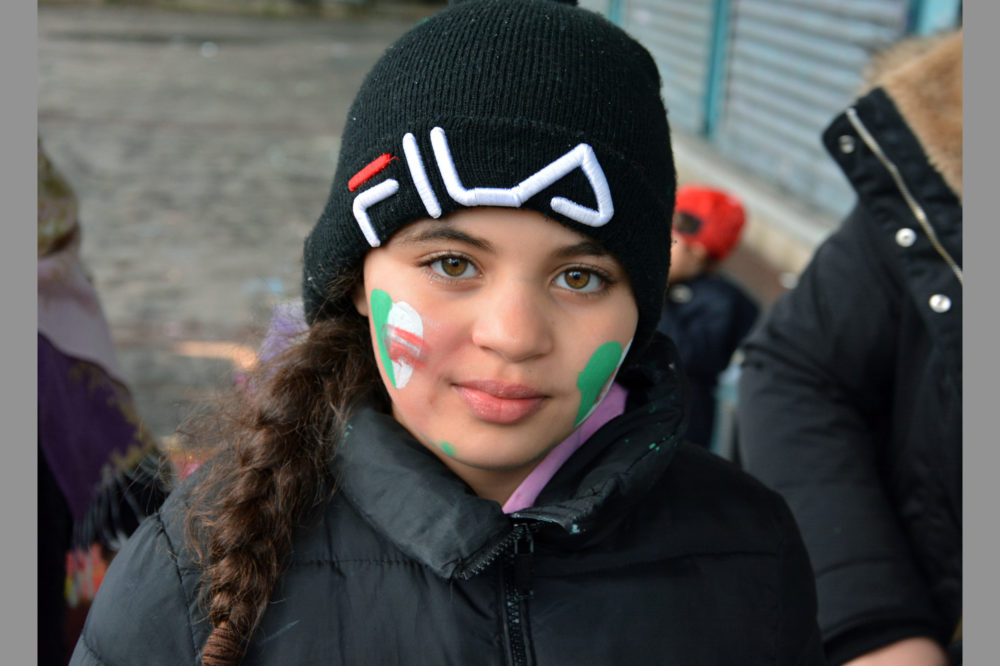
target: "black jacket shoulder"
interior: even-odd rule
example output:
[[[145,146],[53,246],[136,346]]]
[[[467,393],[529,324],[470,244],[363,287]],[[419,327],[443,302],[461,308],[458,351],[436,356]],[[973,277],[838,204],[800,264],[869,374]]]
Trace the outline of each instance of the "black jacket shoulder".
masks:
[[[91,607],[70,663],[82,666],[122,666],[144,663],[179,664],[197,664],[201,648],[208,636],[209,627],[196,599],[199,574],[191,561],[183,526],[186,511],[185,492],[196,479],[190,478],[173,492],[157,512],[147,517],[112,560]]]

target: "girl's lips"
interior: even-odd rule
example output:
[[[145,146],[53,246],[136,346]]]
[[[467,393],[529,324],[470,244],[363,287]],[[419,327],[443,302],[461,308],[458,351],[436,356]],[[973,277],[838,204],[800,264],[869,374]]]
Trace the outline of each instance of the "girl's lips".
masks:
[[[546,397],[543,393],[529,387],[490,380],[478,380],[456,384],[455,389],[472,413],[481,420],[492,423],[507,425],[516,423],[529,417],[540,409]]]

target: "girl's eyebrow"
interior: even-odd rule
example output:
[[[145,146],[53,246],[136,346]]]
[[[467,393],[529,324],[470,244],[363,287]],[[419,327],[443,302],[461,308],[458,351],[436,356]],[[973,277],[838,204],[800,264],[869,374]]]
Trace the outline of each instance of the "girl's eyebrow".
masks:
[[[493,245],[484,239],[474,237],[452,227],[442,225],[414,231],[400,233],[398,241],[402,244],[418,244],[438,240],[449,240],[461,242],[488,252],[494,252]]]
[[[442,225],[414,231],[400,233],[398,240],[401,244],[417,244],[441,240],[449,240],[461,242],[488,252],[494,252],[494,246],[487,240],[475,237],[452,227]],[[585,240],[578,243],[560,248],[552,254],[557,258],[568,258],[576,256],[593,256],[598,257],[611,255],[608,251],[598,243],[589,240]]]
[[[558,249],[553,255],[559,258],[568,258],[576,256],[587,255],[596,257],[609,256],[610,254],[604,247],[595,242],[587,240],[579,243]]]

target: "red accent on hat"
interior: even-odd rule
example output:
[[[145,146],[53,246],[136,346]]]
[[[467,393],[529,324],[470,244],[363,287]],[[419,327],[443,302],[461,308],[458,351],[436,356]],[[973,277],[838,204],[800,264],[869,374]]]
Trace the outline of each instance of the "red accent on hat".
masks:
[[[349,191],[353,191],[362,184],[381,171],[393,160],[396,159],[393,155],[386,153],[381,155],[364,167],[359,172],[349,179],[348,186]]]
[[[721,261],[733,250],[739,241],[740,235],[745,222],[745,211],[741,202],[735,197],[715,188],[702,185],[686,185],[678,188],[676,195],[675,214],[683,213],[697,219],[701,225],[692,233],[686,233],[682,230],[675,228],[687,241],[702,246],[713,261]]]

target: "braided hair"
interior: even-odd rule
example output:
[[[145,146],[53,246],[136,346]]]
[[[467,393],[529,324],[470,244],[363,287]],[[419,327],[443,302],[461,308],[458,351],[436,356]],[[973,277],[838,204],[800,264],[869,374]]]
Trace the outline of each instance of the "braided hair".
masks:
[[[249,392],[235,392],[211,418],[201,416],[186,427],[185,436],[207,437],[218,443],[219,451],[207,465],[206,475],[193,490],[186,525],[196,559],[202,569],[201,602],[213,626],[201,655],[202,666],[238,664],[266,608],[273,587],[283,569],[295,531],[315,509],[328,501],[335,490],[329,464],[337,441],[354,407],[364,400],[385,407],[389,400],[379,379],[366,319],[352,309],[314,324],[284,352],[255,371],[248,382]],[[348,293],[360,284],[360,268],[333,287],[332,298]]]

